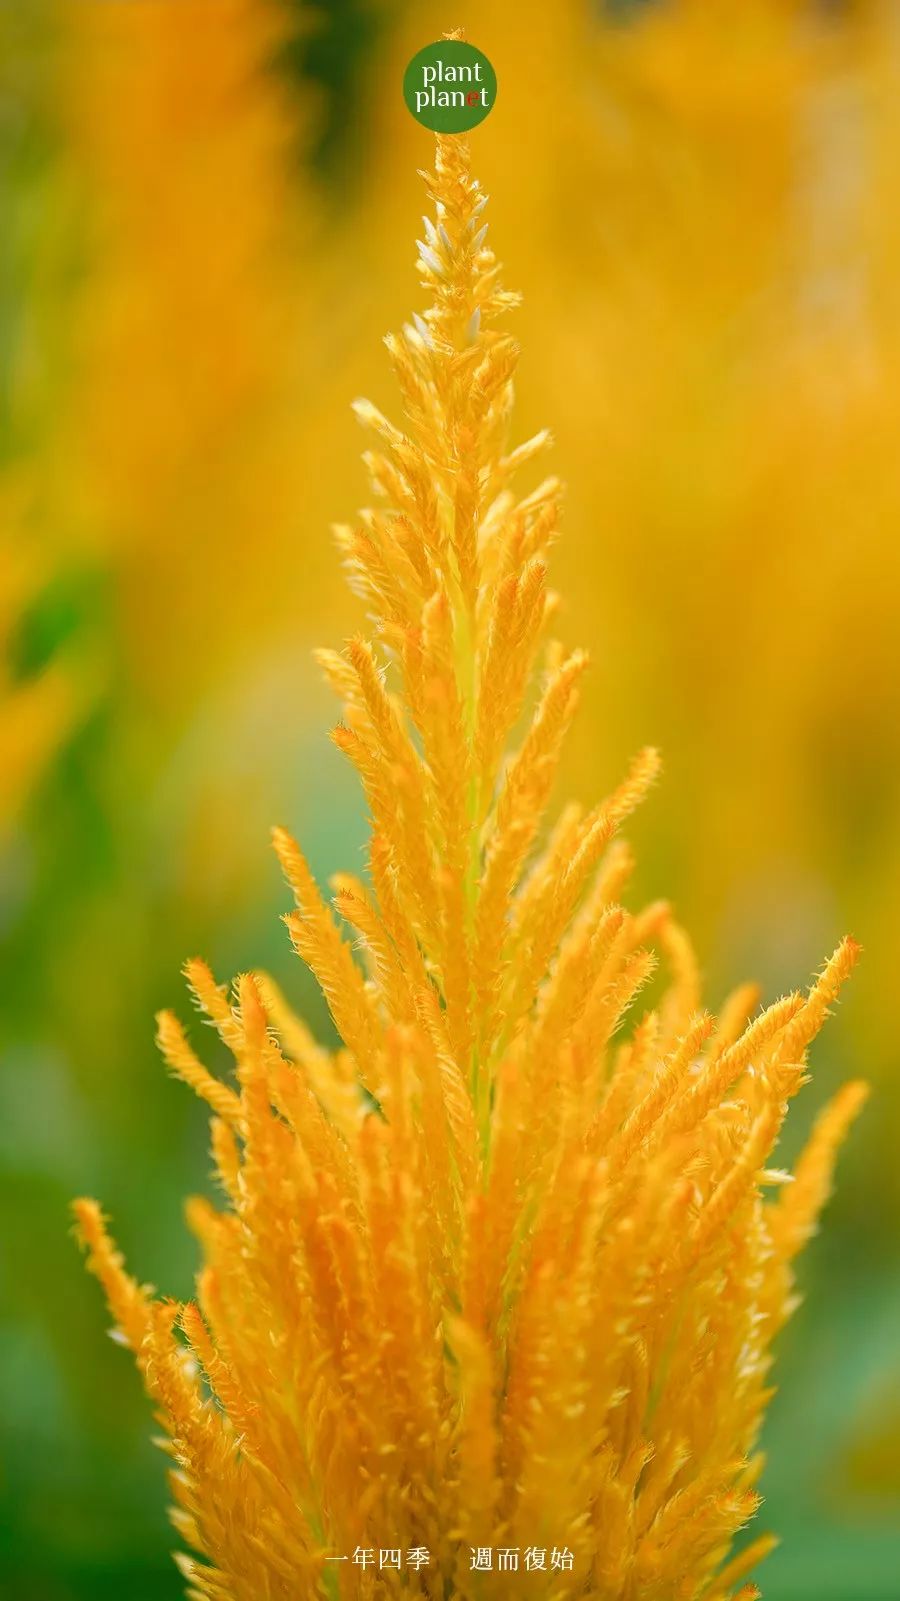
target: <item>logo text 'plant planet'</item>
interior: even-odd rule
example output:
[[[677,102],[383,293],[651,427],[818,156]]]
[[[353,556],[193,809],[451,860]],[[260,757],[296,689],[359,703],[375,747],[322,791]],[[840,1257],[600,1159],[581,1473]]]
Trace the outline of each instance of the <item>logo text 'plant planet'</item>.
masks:
[[[403,91],[406,105],[416,120],[432,131],[440,133],[462,133],[478,125],[489,113],[495,101],[497,84],[495,72],[488,58],[471,44],[460,40],[444,40],[426,46],[411,59],[404,74]]]

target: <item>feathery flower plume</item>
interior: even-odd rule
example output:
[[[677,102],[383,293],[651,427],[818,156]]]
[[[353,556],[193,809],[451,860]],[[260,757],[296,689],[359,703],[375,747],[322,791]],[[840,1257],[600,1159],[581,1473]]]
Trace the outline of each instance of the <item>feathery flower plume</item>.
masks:
[[[536,1595],[720,1601],[759,1593],[744,1579],[772,1543],[766,1535],[732,1557],[732,1537],[754,1514],[772,1341],[795,1304],[792,1264],[828,1192],[834,1153],[866,1092],[848,1084],[820,1119],[793,1178],[768,1166],[789,1102],[806,1078],[806,1054],[858,953],[846,939],[811,988],[758,1011],[753,987],[736,990],[716,1020],[702,1009],[692,946],[663,902],[632,913],[619,902],[631,862],[616,832],[657,776],[656,753],[643,751],[618,789],[588,811],[571,805],[542,833],[557,764],[587,660],[550,643],[531,692],[548,612],[547,553],[556,533],[561,485],[551,476],[523,494],[515,476],[546,449],[546,433],[514,446],[508,438],[517,347],[502,323],[517,298],[503,290],[464,140],[439,138],[418,268],[431,305],[387,343],[405,404],[402,428],[364,401],[355,410],[374,438],[366,458],[379,505],[337,532],[352,583],[364,598],[377,635],[320,658],[345,707],[333,737],[359,771],[372,819],[367,881],[340,874],[329,907],[294,839],[277,829],[274,843],[297,906],[287,921],[294,947],[319,980],[343,1044],[333,1053],[317,1044],[267,975],[244,974],[231,994],[199,960],[185,970],[195,999],[236,1059],[234,1086],[210,1075],[172,1014],[158,1018],[166,1064],[212,1106],[212,1151],[225,1208],[194,1199],[188,1216],[204,1250],[195,1303],[157,1301],[127,1273],[95,1202],[77,1202],[78,1230],[166,1431],[177,1530],[194,1554],[177,1558],[193,1600],[414,1595],[428,1598]],[[661,956],[660,1001],[641,1015],[637,1001]]]

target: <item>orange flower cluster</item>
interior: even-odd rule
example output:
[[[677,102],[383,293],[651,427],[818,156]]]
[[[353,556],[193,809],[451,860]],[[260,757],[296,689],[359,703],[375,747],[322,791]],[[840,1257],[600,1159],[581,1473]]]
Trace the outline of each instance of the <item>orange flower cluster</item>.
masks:
[[[620,903],[631,860],[616,832],[657,775],[656,753],[642,752],[619,789],[591,810],[568,806],[545,836],[541,830],[586,658],[549,643],[532,693],[543,627],[553,607],[545,559],[556,532],[561,485],[551,477],[522,494],[513,481],[548,445],[546,433],[513,447],[509,432],[517,349],[501,321],[516,299],[501,287],[464,141],[442,137],[429,187],[435,208],[418,256],[431,307],[387,342],[405,405],[403,428],[363,401],[355,409],[375,440],[366,459],[379,503],[338,534],[352,582],[376,620],[377,643],[359,639],[321,659],[346,708],[333,737],[358,769],[373,822],[366,882],[340,874],[328,907],[296,843],[280,829],[274,840],[297,905],[288,929],[326,996],[343,1045],[332,1053],[318,1045],[265,974],[243,975],[232,997],[199,960],[186,968],[194,999],[235,1056],[235,1087],[210,1075],[172,1015],[158,1019],[166,1063],[212,1106],[212,1149],[226,1208],[195,1199],[188,1214],[205,1252],[195,1304],[156,1301],[126,1273],[95,1202],[77,1202],[80,1235],[167,1432],[177,1529],[196,1555],[178,1557],[193,1601],[374,1597],[594,1597],[609,1601],[724,1601],[759,1593],[743,1580],[771,1543],[766,1535],[733,1558],[732,1538],[754,1513],[772,1341],[796,1302],[791,1262],[814,1228],[838,1146],[865,1093],[851,1083],[824,1112],[792,1176],[768,1166],[790,1099],[804,1082],[806,1053],[858,952],[845,940],[806,996],[792,993],[759,1013],[753,987],[736,990],[715,1019],[702,1009],[692,946],[663,902],[632,913]],[[572,1565],[524,1574],[478,1568],[476,1552],[493,1547],[571,1551]],[[348,1553],[379,1547],[427,1553],[429,1560],[382,1568],[350,1561]]]

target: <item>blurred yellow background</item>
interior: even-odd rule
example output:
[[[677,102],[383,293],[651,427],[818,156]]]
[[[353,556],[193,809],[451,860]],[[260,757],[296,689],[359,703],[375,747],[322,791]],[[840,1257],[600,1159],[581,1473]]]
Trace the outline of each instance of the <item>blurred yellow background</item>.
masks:
[[[522,289],[519,430],[552,427],[568,508],[555,568],[562,636],[591,650],[593,669],[564,788],[588,800],[609,787],[639,745],[661,745],[666,780],[631,831],[641,862],[638,891],[669,896],[697,938],[711,1005],[745,976],[774,993],[806,978],[846,930],[863,941],[865,962],[817,1052],[792,1139],[845,1075],[869,1076],[876,1094],[843,1159],[824,1234],[802,1269],[808,1300],[785,1342],[768,1433],[765,1521],[785,1538],[762,1575],[769,1601],[894,1601],[900,1591],[900,1229],[898,1045],[894,1009],[900,869],[900,207],[900,30],[892,4],[783,0],[457,1],[451,12],[429,0],[8,0],[0,6],[0,190],[8,245],[0,267],[0,939],[0,1182],[6,1211],[0,1375],[4,1449],[0,1546],[14,1601],[141,1601],[180,1593],[168,1552],[163,1468],[131,1367],[102,1339],[103,1317],[67,1232],[70,1195],[103,1193],[132,1263],[182,1294],[193,1270],[181,1199],[207,1181],[203,1111],[166,1078],[152,1043],[154,1009],[180,1000],[182,959],[202,952],[220,975],[267,964],[324,1032],[323,1003],[289,951],[267,828],[281,820],[302,838],[320,878],[357,862],[365,825],[354,783],[325,736],[336,714],[309,656],[360,625],[328,534],[365,496],[352,398],[392,399],[383,335],[419,304],[410,254],[431,138],[405,111],[400,84],[407,59],[446,28],[462,25],[498,71],[498,105],[471,137],[508,283]]]

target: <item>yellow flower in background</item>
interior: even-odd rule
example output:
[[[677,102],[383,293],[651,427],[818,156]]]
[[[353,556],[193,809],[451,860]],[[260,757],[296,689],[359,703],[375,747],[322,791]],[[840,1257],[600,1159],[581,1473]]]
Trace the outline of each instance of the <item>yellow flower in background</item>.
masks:
[[[315,92],[280,68],[280,56],[300,15],[279,0],[78,0],[51,10],[63,169],[79,271],[69,274],[66,305],[68,363],[42,462],[45,515],[56,548],[103,573],[110,602],[107,635],[117,723],[115,769],[128,776],[106,803],[115,837],[152,838],[174,862],[180,908],[219,919],[241,914],[257,885],[249,845],[269,818],[282,762],[272,741],[260,760],[261,719],[296,704],[294,661],[308,658],[309,623],[302,597],[324,589],[318,574],[329,554],[302,538],[304,522],[325,523],[339,411],[333,325],[323,313],[329,270],[319,257],[323,204],[306,168]],[[223,798],[229,774],[241,776],[247,804],[238,818]],[[228,856],[229,874],[211,885],[203,864],[217,847]],[[129,892],[113,879],[110,900]]]
[[[298,586],[310,567],[295,530],[312,501],[325,453],[316,419],[297,425],[320,405],[319,384],[333,357],[320,307],[325,287],[315,261],[320,208],[304,165],[312,96],[277,70],[292,16],[277,0],[137,0],[124,6],[81,0],[60,18],[60,90],[70,182],[83,207],[85,268],[73,293],[70,392],[58,418],[51,477],[65,489],[54,516],[75,548],[98,552],[116,574],[121,639],[129,675],[154,711],[186,713],[185,682],[199,695],[220,685],[234,659],[272,636],[273,619],[285,624],[268,564],[276,558]],[[193,625],[201,605],[210,619],[199,648]]]
[[[792,1260],[814,1229],[836,1150],[865,1093],[850,1083],[824,1112],[792,1176],[769,1166],[789,1101],[804,1082],[806,1053],[857,954],[845,940],[806,996],[792,993],[760,1012],[751,986],[734,992],[716,1020],[702,1009],[692,947],[663,902],[631,914],[620,903],[631,861],[616,832],[657,775],[655,752],[641,752],[621,786],[590,811],[568,805],[544,836],[553,779],[587,659],[549,643],[536,673],[543,627],[554,606],[545,560],[556,533],[560,486],[552,476],[526,492],[512,485],[549,443],[544,432],[517,446],[508,438],[517,350],[502,321],[517,299],[502,288],[465,142],[440,138],[419,268],[432,305],[387,342],[405,405],[402,429],[366,401],[355,408],[375,439],[366,459],[379,505],[338,533],[352,582],[376,620],[377,636],[321,658],[346,707],[333,737],[359,771],[372,820],[367,882],[340,874],[333,903],[365,957],[363,972],[288,833],[274,839],[298,908],[287,920],[295,947],[319,980],[343,1044],[333,1053],[319,1047],[265,974],[244,975],[232,998],[199,960],[186,968],[195,1000],[236,1058],[236,1089],[209,1074],[173,1015],[160,1014],[158,1039],[170,1068],[212,1105],[212,1148],[227,1207],[192,1201],[189,1216],[205,1252],[196,1305],[155,1301],[125,1271],[94,1201],[76,1203],[81,1237],[168,1434],[177,1529],[197,1556],[179,1558],[191,1596],[256,1601],[262,1596],[521,1596],[528,1552],[536,1595],[723,1601],[759,1593],[742,1580],[772,1543],[766,1535],[732,1558],[732,1538],[757,1509],[757,1437],[768,1393],[771,1342],[795,1304]]]
[[[37,45],[45,20],[43,5],[27,9],[4,7],[0,13],[0,205],[4,218],[4,245],[0,284],[0,774],[0,852],[41,777],[91,698],[83,649],[58,653],[53,660],[24,661],[23,636],[34,610],[63,568],[53,541],[42,523],[38,439],[47,432],[51,385],[47,307],[54,285],[46,269],[49,244],[55,233],[52,166],[47,129],[52,92],[50,71]]]
[[[270,67],[279,36],[277,8],[254,0],[190,0],[178,7],[156,0],[118,8],[89,0],[72,8],[63,61],[68,148],[91,206],[94,253],[78,318],[84,374],[78,399],[82,469],[91,468],[112,539],[159,533],[158,514],[177,482],[187,483],[211,469],[234,441],[236,425],[246,420],[248,403],[268,393],[282,328],[283,297],[277,294],[279,225],[287,209],[287,169],[296,118]]]

